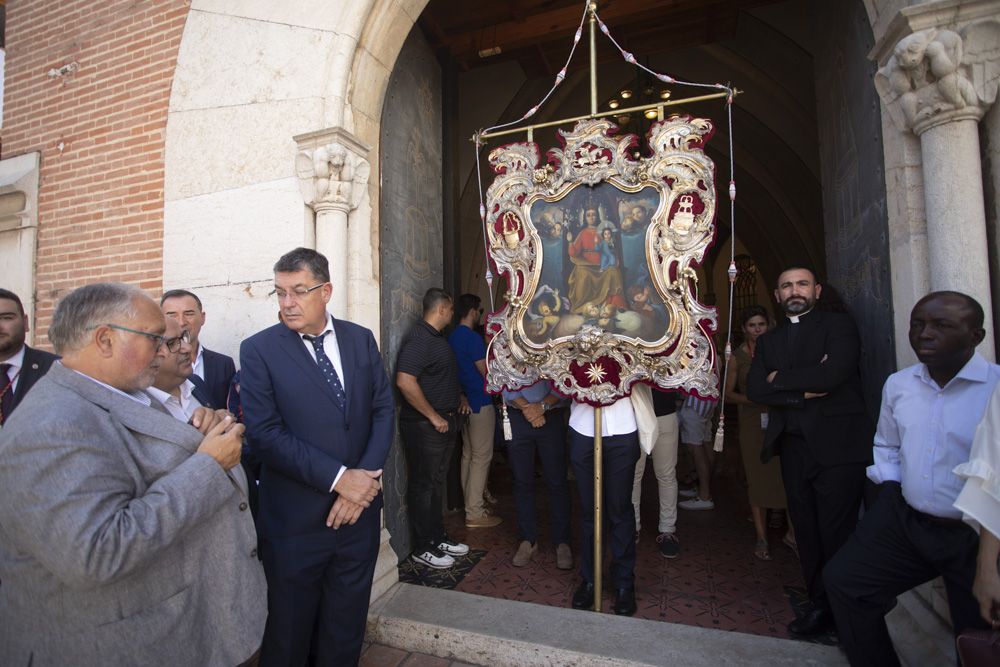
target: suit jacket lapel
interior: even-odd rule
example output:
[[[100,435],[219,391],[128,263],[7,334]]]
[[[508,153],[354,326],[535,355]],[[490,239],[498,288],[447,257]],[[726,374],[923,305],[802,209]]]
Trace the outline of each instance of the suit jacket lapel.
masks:
[[[32,348],[25,346],[25,350],[17,385],[13,397],[15,408],[20,402],[26,393],[37,380],[40,372],[39,365],[36,359]]]
[[[306,350],[300,335],[286,327],[279,335],[280,347],[297,365],[303,374],[311,380],[316,387],[320,389],[333,405],[339,409],[333,390],[324,377],[316,362]]]

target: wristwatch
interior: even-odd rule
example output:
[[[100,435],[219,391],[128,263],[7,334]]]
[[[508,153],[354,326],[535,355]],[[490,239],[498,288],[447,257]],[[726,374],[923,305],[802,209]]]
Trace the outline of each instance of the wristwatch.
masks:
[[[551,407],[550,406],[544,399],[539,403],[541,404],[543,409],[543,413],[549,411],[547,410]]]

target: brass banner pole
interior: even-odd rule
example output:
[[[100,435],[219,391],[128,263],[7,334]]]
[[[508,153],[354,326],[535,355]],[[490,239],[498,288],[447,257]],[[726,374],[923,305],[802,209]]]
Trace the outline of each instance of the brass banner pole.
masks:
[[[589,36],[590,58],[590,112],[592,116],[597,113],[598,106],[597,97],[597,76],[596,53],[596,13],[597,3],[592,1],[589,5]]]
[[[602,409],[599,405],[594,412],[595,417],[594,432],[594,539],[593,550],[594,610],[600,612],[602,608],[602,462]]]

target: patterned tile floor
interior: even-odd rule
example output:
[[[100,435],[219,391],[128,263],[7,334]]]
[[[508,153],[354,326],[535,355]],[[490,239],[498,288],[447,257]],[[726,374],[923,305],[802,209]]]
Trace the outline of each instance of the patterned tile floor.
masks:
[[[773,561],[764,562],[753,557],[754,536],[737,443],[727,444],[727,450],[717,463],[713,489],[717,509],[710,511],[679,511],[678,529],[681,551],[677,559],[667,560],[658,553],[656,542],[656,487],[651,466],[647,466],[641,505],[643,530],[638,545],[636,576],[638,610],[635,617],[788,639],[787,624],[795,618],[795,605],[803,602],[803,584],[795,554],[781,543],[784,528],[769,531]],[[548,540],[547,499],[540,477],[536,493],[541,546],[532,563],[520,569],[510,562],[517,545],[516,524],[509,469],[498,456],[491,471],[490,488],[499,501],[495,511],[505,522],[492,529],[466,529],[462,513],[448,513],[444,520],[451,536],[469,544],[472,549],[486,552],[459,582],[444,587],[485,596],[566,607],[579,580],[577,572],[556,569],[554,547]],[[575,482],[571,482],[574,520],[574,555],[579,547],[579,504],[576,499]],[[604,609],[610,610],[611,600],[605,590]],[[823,643],[833,643],[832,636],[818,639]],[[605,555],[605,572],[610,555]]]

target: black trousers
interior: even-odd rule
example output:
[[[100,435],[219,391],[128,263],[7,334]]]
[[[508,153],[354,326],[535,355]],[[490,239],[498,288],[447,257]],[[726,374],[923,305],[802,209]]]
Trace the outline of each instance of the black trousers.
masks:
[[[260,657],[260,667],[302,667],[312,652],[318,666],[356,665],[360,657],[366,626],[368,606],[379,546],[381,502],[363,511],[356,524],[342,526],[336,530],[327,528],[308,534],[268,538],[261,541],[262,558],[268,585],[268,614]]]
[[[827,566],[824,573],[826,588],[837,625],[841,643],[852,666],[890,667],[900,664],[892,645],[884,617],[897,595],[938,576],[944,577],[950,611],[956,636],[965,629],[988,629],[988,624],[980,617],[978,604],[971,592],[976,566],[978,537],[973,529],[959,521],[943,522],[911,509],[897,487],[884,490],[858,526],[856,532]]]
[[[610,569],[611,584],[616,588],[634,587],[634,570],[636,557],[634,536],[635,530],[635,519],[631,496],[635,468],[640,452],[638,433],[633,433],[602,438],[603,492],[602,517],[608,529],[604,533],[609,539],[612,558]],[[581,500],[581,545],[580,549],[581,575],[587,582],[593,582],[594,500],[594,461],[593,438],[582,435],[570,428],[570,454]]]
[[[828,607],[822,576],[823,568],[852,534],[856,525],[865,482],[865,465],[852,463],[835,466],[824,466],[818,463],[812,455],[805,440],[800,436],[783,433],[780,445],[780,462],[790,518],[795,531],[801,569],[810,599],[815,606]]]
[[[428,419],[399,419],[400,433],[404,446],[408,470],[407,495],[409,514],[414,536],[414,551],[420,551],[429,546],[435,546],[445,539],[442,512],[442,491],[454,448],[459,421],[455,416],[448,416],[449,430],[445,433],[439,433]]]
[[[507,458],[513,475],[519,539],[536,543],[538,536],[535,507],[535,463],[536,451],[541,464],[545,484],[548,490],[552,540],[553,544],[570,543],[570,498],[567,478],[566,441],[566,427],[563,410],[549,411],[545,416],[545,425],[535,429],[524,417],[520,410],[507,408],[514,438],[507,444]]]

